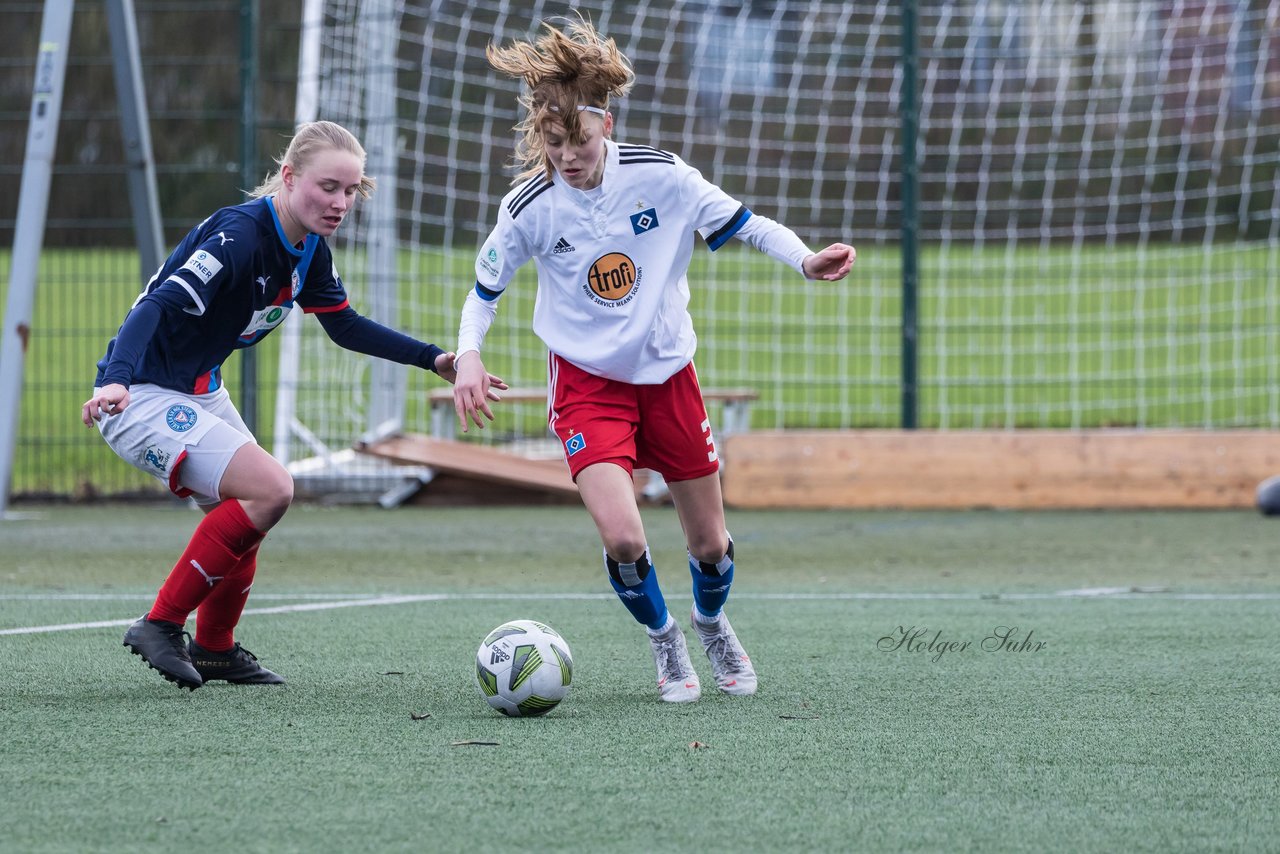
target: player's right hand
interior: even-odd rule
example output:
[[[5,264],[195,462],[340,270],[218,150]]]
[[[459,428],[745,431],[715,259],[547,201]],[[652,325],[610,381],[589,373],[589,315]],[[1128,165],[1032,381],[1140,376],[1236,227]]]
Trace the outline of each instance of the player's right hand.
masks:
[[[478,351],[468,351],[455,359],[454,364],[456,375],[453,392],[456,412],[463,432],[468,432],[470,422],[474,422],[478,428],[483,429],[485,425],[482,415],[490,421],[495,420],[487,400],[497,399],[492,393],[490,387],[493,379],[484,366]]]
[[[129,389],[122,385],[113,383],[96,390],[95,395],[82,405],[82,421],[87,426],[92,426],[105,415],[117,415],[124,411],[130,403]]]

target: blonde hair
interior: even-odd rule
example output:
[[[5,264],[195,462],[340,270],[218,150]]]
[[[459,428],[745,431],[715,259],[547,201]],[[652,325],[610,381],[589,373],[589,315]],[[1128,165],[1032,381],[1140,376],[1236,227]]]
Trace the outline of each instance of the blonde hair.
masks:
[[[302,174],[318,153],[328,150],[345,151],[358,156],[363,171],[367,158],[366,152],[354,135],[344,127],[329,121],[315,121],[299,126],[284,153],[275,159],[278,168],[266,177],[262,183],[248,194],[251,199],[257,199],[278,194],[284,185],[280,169],[286,164],[295,172]],[[371,195],[376,183],[373,178],[362,175],[358,189],[360,196],[366,199]]]
[[[514,162],[521,172],[515,177],[517,182],[541,172],[550,178],[554,169],[546,156],[542,128],[549,121],[563,125],[572,144],[581,144],[583,140],[580,107],[608,108],[610,97],[623,97],[630,91],[635,79],[630,63],[617,47],[615,42],[600,35],[589,22],[579,16],[562,31],[544,21],[545,34],[533,41],[520,41],[502,49],[492,44],[486,48],[486,58],[496,70],[523,80],[527,89],[518,100],[526,115],[514,128],[523,134],[516,146]]]

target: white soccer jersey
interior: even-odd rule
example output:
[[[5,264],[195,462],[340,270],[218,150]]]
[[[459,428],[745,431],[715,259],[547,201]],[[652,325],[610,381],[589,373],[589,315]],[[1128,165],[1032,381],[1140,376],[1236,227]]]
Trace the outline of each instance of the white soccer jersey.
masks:
[[[661,384],[690,362],[696,349],[696,337],[688,310],[689,292],[686,271],[692,255],[695,228],[714,252],[754,217],[746,207],[709,182],[677,156],[651,147],[607,141],[604,174],[600,187],[585,192],[540,175],[522,183],[504,197],[497,222],[476,259],[476,287],[463,311],[458,354],[480,347],[495,304],[519,268],[532,257],[539,271],[533,330],[553,352],[594,375],[637,384]],[[750,242],[798,268],[808,250],[792,232],[760,216]]]

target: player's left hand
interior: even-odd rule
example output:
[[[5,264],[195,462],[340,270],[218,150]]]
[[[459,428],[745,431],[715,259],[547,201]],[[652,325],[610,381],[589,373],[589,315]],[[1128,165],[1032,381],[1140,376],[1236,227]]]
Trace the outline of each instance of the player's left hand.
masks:
[[[435,361],[435,369],[439,376],[451,384],[455,384],[457,379],[456,360],[456,354],[452,352],[447,352],[438,356]],[[500,401],[501,397],[493,389],[506,390],[510,387],[506,382],[496,375],[488,374],[489,387],[486,391],[486,396],[489,400]]]
[[[845,278],[856,258],[856,250],[851,246],[840,243],[835,243],[816,253],[807,257],[802,265],[806,277],[815,280],[835,281]]]

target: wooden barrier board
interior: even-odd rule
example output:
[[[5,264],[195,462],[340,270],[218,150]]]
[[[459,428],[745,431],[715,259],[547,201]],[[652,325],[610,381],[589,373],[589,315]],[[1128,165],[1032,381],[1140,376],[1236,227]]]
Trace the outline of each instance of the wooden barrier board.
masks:
[[[726,504],[742,508],[1232,508],[1253,507],[1258,482],[1280,472],[1280,434],[1258,430],[1224,431],[1102,430],[938,431],[855,430],[851,431],[757,431],[728,436],[721,443],[724,458],[723,481]]]
[[[717,437],[750,429],[750,406],[760,396],[756,390],[744,388],[706,388],[702,390],[703,400],[708,403],[718,402],[723,405],[719,424],[715,425]],[[439,387],[429,392],[431,434],[437,439],[456,439],[457,417],[454,411],[453,387]],[[545,408],[547,401],[547,388],[513,388],[498,392],[503,400],[493,406],[500,412],[503,406],[516,403],[539,403]]]
[[[404,434],[359,447],[361,452],[399,463],[424,466],[447,473],[488,482],[564,495],[577,495],[577,490],[563,461],[555,459],[531,459],[481,445],[414,434]]]

